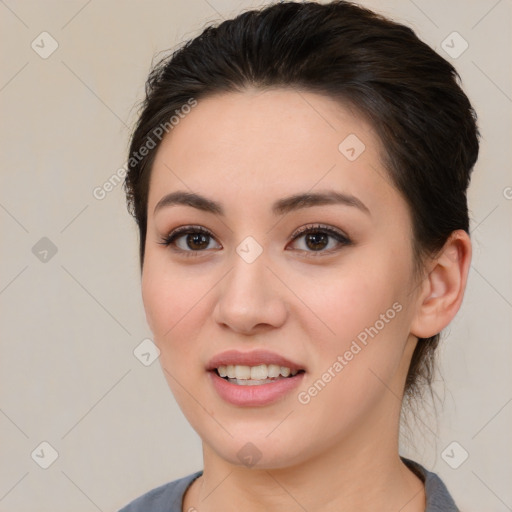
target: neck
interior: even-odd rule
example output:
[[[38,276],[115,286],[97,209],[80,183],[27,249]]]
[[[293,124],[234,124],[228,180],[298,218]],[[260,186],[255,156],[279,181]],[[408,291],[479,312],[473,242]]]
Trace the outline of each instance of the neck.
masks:
[[[296,465],[282,468],[256,469],[232,464],[220,457],[207,445],[203,443],[204,468],[202,477],[196,480],[185,496],[183,510],[195,509],[201,512],[224,510],[243,510],[249,512],[265,510],[276,511],[293,508],[316,512],[322,511],[353,512],[378,511],[425,512],[425,497],[423,483],[401,460],[398,454],[398,424],[391,425],[389,420],[397,415],[387,413],[377,414],[373,421],[366,421],[359,426],[350,437],[339,441],[325,453],[321,453]],[[390,428],[394,435],[389,436]]]

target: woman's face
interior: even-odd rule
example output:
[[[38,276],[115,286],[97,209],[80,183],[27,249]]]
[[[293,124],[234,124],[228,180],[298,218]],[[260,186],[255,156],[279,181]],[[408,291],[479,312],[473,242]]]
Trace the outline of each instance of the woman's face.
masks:
[[[411,219],[405,201],[392,184],[381,162],[379,141],[373,129],[357,115],[324,96],[286,89],[223,94],[202,100],[167,134],[158,150],[151,175],[142,291],[147,318],[157,344],[165,376],[182,410],[211,453],[230,463],[282,468],[340,449],[358,451],[363,447],[383,446],[395,436],[404,382],[416,338],[409,332],[415,315]],[[189,227],[183,231],[173,236],[175,229]],[[239,382],[221,377],[228,374]]]

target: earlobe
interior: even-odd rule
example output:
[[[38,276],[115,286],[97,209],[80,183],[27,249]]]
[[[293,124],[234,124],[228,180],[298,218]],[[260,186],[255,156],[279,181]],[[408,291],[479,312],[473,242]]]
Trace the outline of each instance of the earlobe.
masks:
[[[464,230],[458,230],[453,232],[436,258],[431,262],[430,271],[422,283],[422,290],[417,299],[416,312],[411,325],[411,333],[419,338],[428,338],[442,331],[452,320],[461,306],[466,286],[472,253],[469,235]]]

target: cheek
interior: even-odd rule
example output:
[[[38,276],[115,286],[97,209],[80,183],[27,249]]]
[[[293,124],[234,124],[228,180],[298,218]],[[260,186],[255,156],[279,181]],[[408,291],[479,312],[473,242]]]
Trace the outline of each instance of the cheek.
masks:
[[[144,266],[141,285],[143,302],[148,321],[156,338],[161,341],[164,336],[174,331],[174,326],[180,324],[180,319],[185,318],[200,298],[200,280],[187,278],[186,272],[182,269],[174,268],[163,255],[155,254],[148,254]]]
[[[199,331],[203,328],[208,311],[211,306],[207,292],[213,285],[215,281],[205,275],[200,276],[195,272],[182,268],[173,267],[165,256],[155,255],[149,255],[146,261],[142,279],[142,296],[148,324],[152,331],[155,343],[160,351],[160,361],[163,367],[178,378],[182,378],[200,366],[189,363],[197,360],[198,353],[193,341],[199,338]],[[184,368],[188,368],[185,373]]]
[[[316,320],[311,313],[306,316],[311,327],[314,321],[323,323],[323,338],[326,344],[331,344],[335,341],[339,348],[354,338],[365,329],[380,321],[380,317],[388,311],[403,294],[400,292],[401,282],[398,272],[390,261],[377,263],[374,254],[367,265],[361,257],[356,265],[349,262],[337,269],[332,269],[321,274],[302,276],[298,282],[297,295],[306,298],[305,302],[316,315]],[[395,311],[391,310],[390,315],[394,316]]]
[[[175,398],[183,411],[187,415],[194,411],[189,411],[191,404],[184,389],[191,389],[192,385],[197,379],[198,366],[190,363],[197,358],[197,349],[190,341],[194,336],[191,330],[194,325],[201,325],[197,316],[201,311],[201,304],[198,299],[193,280],[189,285],[181,278],[182,272],[169,272],[169,265],[158,265],[155,258],[148,257],[146,261],[142,279],[142,296],[148,324],[152,331],[154,341],[160,351],[159,361],[165,378]]]
[[[330,370],[338,377],[333,379],[334,384],[319,403],[328,403],[330,399],[349,407],[360,407],[383,390],[382,381],[390,383],[400,365],[409,332],[410,314],[407,309],[407,279],[409,267],[405,258],[398,258],[394,254],[375,258],[375,250],[368,257],[362,252],[358,254],[357,261],[346,261],[343,267],[312,279],[301,278],[298,295],[308,297],[307,304],[317,315],[302,315],[302,328],[315,343],[312,358],[315,374],[312,379],[329,380],[329,375],[321,376]]]

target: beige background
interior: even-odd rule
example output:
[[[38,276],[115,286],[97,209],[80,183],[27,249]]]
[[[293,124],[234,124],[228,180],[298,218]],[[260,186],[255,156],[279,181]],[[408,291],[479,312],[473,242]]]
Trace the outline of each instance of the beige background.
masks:
[[[92,191],[107,181],[125,163],[128,138],[153,55],[197,34],[206,23],[263,3],[231,0],[71,1],[0,1],[0,69],[1,151],[0,222],[2,232],[0,282],[1,340],[0,377],[0,511],[114,511],[149,489],[202,468],[200,440],[179,411],[157,363],[145,367],[132,352],[151,333],[146,325],[140,297],[135,224],[126,211],[121,185],[98,201]],[[478,112],[483,136],[481,152],[469,194],[474,255],[465,302],[441,349],[443,383],[436,386],[445,406],[438,409],[438,419],[419,420],[402,451],[440,474],[464,511],[512,511],[511,465],[512,389],[512,276],[511,71],[511,0],[398,0],[383,2],[368,0],[363,3],[412,26],[421,37],[455,65]],[[456,30],[470,46],[456,60],[445,53],[441,43]],[[52,48],[45,30],[58,42],[58,49],[45,60],[31,48],[32,40],[41,54]],[[40,442],[48,442],[59,456],[47,470],[39,466],[51,461],[51,449]],[[47,241],[38,242],[46,236],[58,250],[53,256]],[[461,461],[466,450],[470,457],[456,469],[449,466]]]

